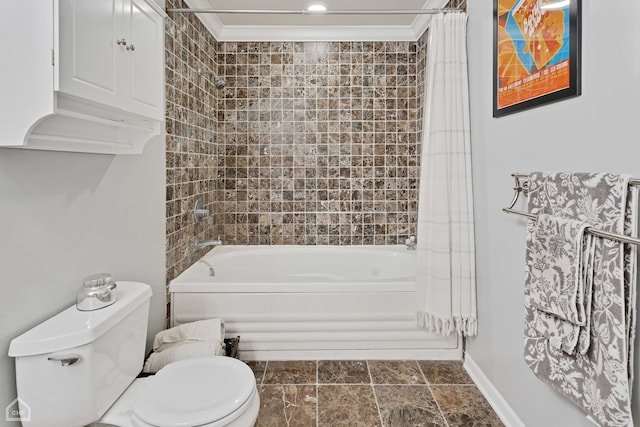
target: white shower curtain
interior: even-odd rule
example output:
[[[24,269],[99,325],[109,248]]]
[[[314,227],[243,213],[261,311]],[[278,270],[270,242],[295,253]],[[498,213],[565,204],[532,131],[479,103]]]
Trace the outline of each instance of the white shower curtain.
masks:
[[[459,334],[468,336],[477,334],[473,205],[471,173],[468,84],[466,41],[466,23],[467,17],[465,13],[448,13],[434,16],[429,31],[425,93],[425,103],[417,233],[417,299],[418,325],[442,335],[449,335],[455,331]]]

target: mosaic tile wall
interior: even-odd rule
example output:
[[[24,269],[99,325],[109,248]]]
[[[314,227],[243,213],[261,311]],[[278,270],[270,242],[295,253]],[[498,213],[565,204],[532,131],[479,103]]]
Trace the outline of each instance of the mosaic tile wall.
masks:
[[[416,222],[424,71],[424,39],[417,42],[310,42],[222,43],[219,58],[227,83],[219,110],[222,155],[218,158],[224,241],[234,244],[290,244],[323,245],[394,244],[415,233]]]
[[[448,4],[444,7],[449,8],[465,10],[466,12],[467,6],[467,0],[450,0]]]
[[[166,21],[165,43],[166,55],[166,159],[167,277],[168,282],[193,263],[197,255],[195,248],[196,242],[217,236],[216,229],[218,222],[216,212],[219,208],[216,199],[218,182],[217,177],[218,135],[218,99],[220,92],[214,88],[212,75],[198,74],[198,70],[218,72],[218,43],[193,14],[171,14]],[[195,202],[199,199],[212,212],[211,217],[196,224],[192,215]],[[187,8],[182,1],[168,0],[167,7]]]
[[[195,251],[197,241],[220,237],[227,244],[392,244],[415,232],[426,44],[426,35],[416,42],[272,43],[218,43],[195,16],[190,14],[173,14],[166,20],[167,176],[167,281],[173,279],[206,251]],[[212,215],[197,225],[192,218],[193,207],[199,198]],[[221,91],[214,88],[213,76],[197,74],[199,69],[213,72],[226,78],[227,87]],[[167,0],[167,7],[185,8],[183,1]],[[452,0],[450,7],[464,6],[466,0]]]

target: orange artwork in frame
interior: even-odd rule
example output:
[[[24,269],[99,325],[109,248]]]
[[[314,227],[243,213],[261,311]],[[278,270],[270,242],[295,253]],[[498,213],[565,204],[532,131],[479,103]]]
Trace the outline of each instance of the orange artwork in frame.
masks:
[[[580,94],[580,27],[580,0],[494,0],[494,101],[493,116],[498,117]]]

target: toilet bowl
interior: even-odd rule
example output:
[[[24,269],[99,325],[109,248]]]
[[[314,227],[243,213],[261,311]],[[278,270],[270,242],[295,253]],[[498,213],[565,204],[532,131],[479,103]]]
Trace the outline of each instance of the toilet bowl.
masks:
[[[248,366],[239,360],[223,356],[186,359],[165,365],[156,375],[144,378],[137,378],[143,367],[151,291],[149,285],[133,282],[117,282],[117,302],[94,311],[80,311],[74,306],[43,322],[11,341],[8,356],[15,357],[16,383],[22,424],[26,427],[79,427],[89,425],[108,425],[122,427],[251,427],[255,423],[260,405],[254,374]]]
[[[258,414],[260,402],[253,373],[247,365],[235,359],[222,356],[212,356],[204,358],[187,359],[169,364],[163,368],[154,376],[136,379],[100,420],[97,425],[106,424],[121,427],[155,427],[159,426],[204,427],[249,427],[254,425]]]

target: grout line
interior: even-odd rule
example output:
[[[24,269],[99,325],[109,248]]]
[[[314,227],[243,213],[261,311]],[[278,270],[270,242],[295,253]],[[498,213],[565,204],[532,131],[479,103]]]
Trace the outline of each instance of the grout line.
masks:
[[[474,386],[472,385],[447,384],[428,384],[414,383],[416,384],[410,383],[373,383],[373,385],[379,386],[383,386],[406,387],[413,387],[420,386],[418,387],[431,386],[429,385],[436,386],[452,386],[456,387],[461,386]],[[330,384],[333,385],[369,385],[367,384]]]
[[[360,383],[317,383],[320,385],[332,385],[351,386],[364,386],[374,384],[371,382],[365,382],[367,383],[362,382]]]
[[[287,405],[285,393],[285,388],[282,386],[281,385],[282,391],[282,408],[284,419],[287,425],[287,427],[289,427],[289,421],[287,415]]]
[[[422,368],[418,362],[416,361],[418,365],[419,369],[423,376],[425,380],[426,384],[437,407],[444,421],[446,427],[450,427],[447,419],[444,414],[440,405],[433,392],[432,385],[428,380]]]
[[[265,365],[264,370],[261,381],[261,384],[259,385],[264,385],[264,382],[265,380],[268,367],[268,361],[265,361]]]
[[[369,364],[369,361],[365,361],[367,365],[367,369],[369,374],[370,381],[370,385],[374,396],[374,399],[378,413],[378,415],[380,422],[381,427],[384,427],[384,424],[378,400],[377,395],[373,381]]]
[[[378,413],[379,419],[380,419],[381,427],[384,427],[384,424],[382,415],[376,392],[375,387],[372,383],[371,385],[372,390],[374,397],[374,399]]]
[[[369,377],[369,384],[373,384],[373,379],[371,373],[370,367],[369,364],[369,360],[365,360],[366,366],[367,366],[367,370]]]
[[[423,381],[424,380],[426,385],[429,385],[430,383],[431,382],[427,379],[426,375],[423,370],[420,364],[417,360],[416,363],[418,366],[418,368],[423,377]]]
[[[316,361],[316,382],[315,386],[316,398],[315,407],[316,405],[316,427],[319,427],[319,361]]]
[[[478,387],[476,385],[472,384],[432,384],[432,386],[439,387],[459,387],[474,388],[478,389]]]
[[[445,427],[449,427],[449,424],[447,418],[446,418],[442,409],[435,395],[431,386],[432,385],[428,385],[429,389],[439,411],[445,423]]]

